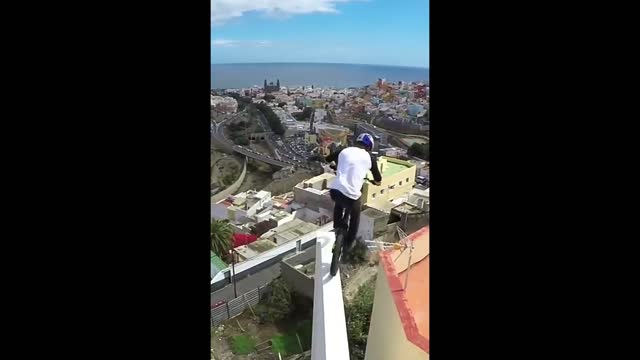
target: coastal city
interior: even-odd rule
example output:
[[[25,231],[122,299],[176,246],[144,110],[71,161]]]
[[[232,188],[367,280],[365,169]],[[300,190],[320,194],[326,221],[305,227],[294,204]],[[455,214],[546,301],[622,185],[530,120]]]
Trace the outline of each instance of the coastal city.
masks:
[[[319,315],[327,322],[330,315],[340,319],[348,338],[348,352],[352,359],[428,359],[429,185],[429,82],[391,82],[374,78],[368,86],[336,89],[312,85],[286,86],[277,79],[264,79],[262,84],[244,88],[211,89],[211,293],[212,359],[309,359],[312,353],[318,358],[342,358],[325,355],[328,340],[322,338],[323,350],[317,337]],[[383,180],[378,184],[365,182],[362,189],[362,207],[355,249],[340,267],[341,294],[334,294],[315,281],[320,238],[333,230],[333,203],[328,190],[337,175],[325,157],[354,144],[356,138],[365,132],[374,137],[373,150]],[[345,315],[340,316],[342,304],[338,307],[328,304],[336,296],[343,298]],[[383,345],[389,340],[397,344],[390,347]],[[316,313],[315,307],[322,307],[322,316]],[[351,320],[344,325],[347,314]]]

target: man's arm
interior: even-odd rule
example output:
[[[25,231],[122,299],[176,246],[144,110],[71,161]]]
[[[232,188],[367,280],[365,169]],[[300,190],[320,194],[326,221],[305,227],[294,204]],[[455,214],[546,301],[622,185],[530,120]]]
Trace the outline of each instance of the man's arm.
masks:
[[[330,163],[335,161],[337,165],[339,155],[342,150],[343,149],[339,149],[338,151],[331,153],[326,157],[325,158],[326,162]]]
[[[377,159],[372,153],[371,155],[371,162],[372,166],[371,167],[371,171],[373,175],[374,179],[375,182],[380,183],[382,179],[380,172],[377,165]]]

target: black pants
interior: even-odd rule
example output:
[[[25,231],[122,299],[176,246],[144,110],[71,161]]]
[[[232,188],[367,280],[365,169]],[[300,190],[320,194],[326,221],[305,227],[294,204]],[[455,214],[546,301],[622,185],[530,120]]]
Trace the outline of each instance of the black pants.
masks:
[[[331,188],[330,193],[331,198],[334,202],[333,225],[334,229],[341,228],[347,228],[348,223],[348,231],[345,240],[345,246],[350,246],[354,240],[358,231],[361,208],[361,199],[354,200],[346,196],[339,191]]]

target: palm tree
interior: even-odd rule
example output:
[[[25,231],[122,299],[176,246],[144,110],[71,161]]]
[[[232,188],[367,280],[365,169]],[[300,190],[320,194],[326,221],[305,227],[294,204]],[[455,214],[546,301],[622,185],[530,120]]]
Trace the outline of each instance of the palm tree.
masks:
[[[215,220],[211,223],[211,227],[210,242],[211,250],[222,259],[226,259],[228,255],[228,251],[230,250],[232,246],[231,239],[233,234],[233,230],[227,220]]]

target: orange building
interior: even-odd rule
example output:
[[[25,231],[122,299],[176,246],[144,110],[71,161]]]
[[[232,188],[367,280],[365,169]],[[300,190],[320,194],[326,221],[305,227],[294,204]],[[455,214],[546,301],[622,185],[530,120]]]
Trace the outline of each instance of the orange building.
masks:
[[[388,250],[380,253],[380,259],[376,284],[374,302],[367,342],[365,360],[387,360],[391,359],[414,360],[424,360],[429,358],[429,228],[425,227],[409,236],[413,243],[413,250],[410,255],[409,248],[402,250]],[[411,258],[411,266],[408,265]]]

